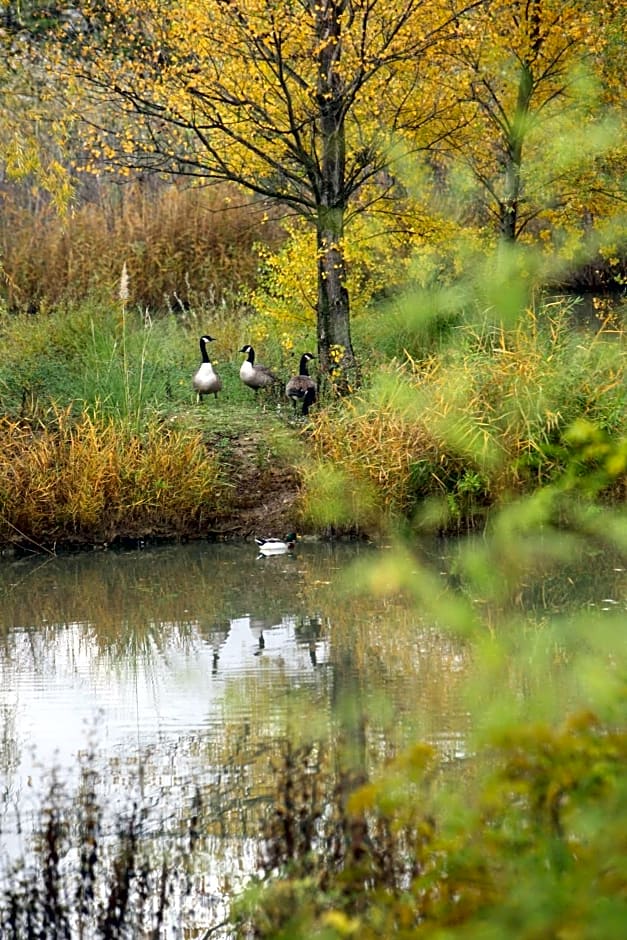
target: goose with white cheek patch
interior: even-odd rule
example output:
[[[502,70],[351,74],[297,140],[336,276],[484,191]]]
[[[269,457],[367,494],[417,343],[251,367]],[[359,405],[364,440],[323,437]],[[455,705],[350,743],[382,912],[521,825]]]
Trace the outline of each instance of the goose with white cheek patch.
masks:
[[[208,335],[204,335],[200,337],[199,343],[201,354],[201,364],[193,378],[193,387],[197,394],[197,402],[200,403],[204,395],[214,394],[216,400],[222,388],[222,381],[214,369],[207,352],[207,343],[216,339]]]
[[[285,391],[286,397],[292,401],[295,410],[299,402],[302,402],[302,415],[307,415],[309,411],[309,407],[316,402],[317,390],[316,382],[308,375],[308,363],[317,357],[306,351],[301,357],[300,361],[299,374],[290,378],[286,386]]]
[[[259,389],[268,388],[275,384],[278,380],[276,375],[266,366],[255,362],[255,353],[254,349],[251,345],[247,344],[241,348],[240,352],[247,354],[240,368],[240,378],[243,383],[254,390],[256,395]]]

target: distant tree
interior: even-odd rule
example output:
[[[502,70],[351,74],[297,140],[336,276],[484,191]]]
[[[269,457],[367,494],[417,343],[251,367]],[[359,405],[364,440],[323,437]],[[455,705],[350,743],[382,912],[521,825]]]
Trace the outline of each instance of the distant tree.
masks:
[[[66,119],[50,96],[47,75],[44,68],[37,65],[32,61],[29,39],[37,21],[33,19],[33,4],[6,3],[0,9],[0,181],[29,180],[36,183],[37,188],[60,207],[66,205],[71,188],[68,171],[63,161],[63,148],[68,126]]]
[[[625,197],[618,170],[620,137],[611,131],[612,115],[616,123],[624,93],[622,83],[611,79],[614,67],[625,73],[617,53],[617,37],[626,16],[613,0],[604,5],[590,0],[495,0],[476,10],[459,31],[457,41],[446,48],[451,61],[445,73],[452,79],[467,119],[454,142],[457,158],[469,168],[482,193],[482,202],[495,219],[498,232],[505,241],[515,241],[535,222],[579,227],[591,216],[607,217]],[[605,55],[609,47],[615,50],[609,61]]]

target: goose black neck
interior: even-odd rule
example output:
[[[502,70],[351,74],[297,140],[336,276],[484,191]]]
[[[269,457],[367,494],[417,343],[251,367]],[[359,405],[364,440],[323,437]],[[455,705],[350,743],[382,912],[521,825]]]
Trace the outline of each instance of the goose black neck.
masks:
[[[302,355],[300,362],[300,376],[308,376],[308,358],[306,355]]]
[[[201,337],[199,341],[200,349],[203,362],[208,363],[209,359],[206,347],[206,342],[204,338],[205,337]]]
[[[250,346],[248,350],[247,358],[251,365],[254,365],[255,356],[255,352],[252,346]]]

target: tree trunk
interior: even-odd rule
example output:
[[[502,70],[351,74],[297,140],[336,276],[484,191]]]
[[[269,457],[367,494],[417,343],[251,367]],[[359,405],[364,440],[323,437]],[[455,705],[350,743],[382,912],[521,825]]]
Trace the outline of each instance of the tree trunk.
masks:
[[[321,139],[320,175],[317,201],[318,295],[317,312],[318,334],[318,350],[321,372],[330,382],[332,389],[339,394],[345,394],[357,387],[359,377],[350,334],[350,314],[343,244],[344,219],[348,196],[346,184],[345,98],[342,80],[338,67],[341,56],[341,17],[346,5],[345,0],[321,0],[317,8],[317,31],[320,42],[317,96]]]
[[[505,171],[505,196],[499,205],[499,229],[501,237],[505,242],[516,242],[517,232],[518,211],[520,188],[520,164],[516,163],[512,155],[508,153]]]
[[[499,207],[500,234],[505,241],[515,242],[518,234],[518,213],[522,192],[521,168],[522,164],[523,144],[527,133],[531,101],[534,88],[534,80],[531,65],[524,61],[520,74],[516,107],[507,141],[505,165],[505,190],[504,197]]]
[[[359,385],[358,369],[351,343],[349,297],[345,281],[346,274],[341,237],[325,218],[336,214],[341,221],[343,213],[340,209],[333,213],[321,208],[318,215],[317,243],[318,247],[318,288],[317,311],[318,345],[319,364],[323,376],[327,377],[334,392],[338,394],[347,394]]]

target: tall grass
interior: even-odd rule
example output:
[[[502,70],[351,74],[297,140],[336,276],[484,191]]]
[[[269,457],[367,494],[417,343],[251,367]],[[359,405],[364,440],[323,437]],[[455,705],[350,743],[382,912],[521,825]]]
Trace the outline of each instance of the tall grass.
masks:
[[[265,207],[227,188],[185,189],[175,185],[166,186],[152,180],[123,187],[103,186],[62,217],[51,205],[21,208],[18,191],[5,192],[0,220],[0,251],[5,299],[10,311],[47,311],[61,304],[83,302],[88,295],[110,296],[114,295],[122,266],[127,261],[131,283],[130,304],[154,311],[172,309],[184,313],[231,299],[244,287],[249,287],[255,282],[258,260],[254,247],[263,228],[264,237],[271,245],[281,237],[275,223],[265,221]]]
[[[225,506],[225,497],[216,460],[206,452],[200,433],[172,430],[155,421],[146,425],[140,437],[132,427],[102,416],[73,418],[69,410],[53,410],[37,425],[5,417],[0,419],[0,430],[4,444],[0,457],[0,540],[32,546],[54,547],[56,542],[73,545],[114,542],[119,536],[127,537],[200,535],[206,532]]]
[[[126,305],[89,301],[44,315],[5,315],[0,318],[0,332],[4,346],[0,364],[0,404],[5,412],[26,416],[57,402],[62,408],[71,403],[78,413],[85,407],[123,419],[132,419],[137,425],[145,416],[191,399],[191,368],[197,357],[196,344],[172,317],[153,319]]]
[[[42,316],[6,316],[0,323],[5,349],[0,368],[0,402],[7,413],[27,415],[48,407],[51,403],[74,404],[75,409],[94,408],[120,418],[138,417],[175,396],[184,376],[183,369],[184,349],[182,332],[166,320],[154,325],[144,322],[137,311],[126,311],[92,303]]]
[[[316,415],[311,433],[316,459],[305,468],[307,489],[305,512],[313,521],[325,523],[330,503],[315,499],[318,489],[328,492],[330,475],[341,475],[336,487],[350,494],[370,494],[368,499],[357,499],[353,524],[367,524],[373,513],[383,520],[407,518],[428,499],[441,499],[448,521],[482,519],[485,509],[557,478],[569,462],[563,435],[576,421],[585,420],[607,435],[627,437],[627,384],[624,334],[615,329],[594,334],[574,330],[565,309],[554,306],[539,311],[529,310],[509,329],[492,321],[457,325],[454,342],[428,358],[414,359],[409,355],[381,365],[369,388],[352,401]],[[625,489],[624,475],[619,473],[614,483],[617,496]],[[345,502],[345,525],[351,514]]]
[[[286,356],[278,346],[270,344],[253,329],[249,315],[237,306],[220,306],[187,313],[185,323],[179,314],[168,313],[153,317],[129,302],[118,299],[118,286],[107,302],[90,299],[39,315],[0,313],[0,409],[9,414],[30,417],[53,405],[64,408],[71,404],[77,415],[84,409],[124,420],[131,420],[139,430],[146,417],[180,413],[195,401],[190,380],[199,363],[198,336],[208,332],[217,338],[210,351],[224,385],[222,400],[234,403],[252,402],[252,393],[238,380],[242,343],[254,341],[261,357],[287,377],[298,368],[297,355]]]

